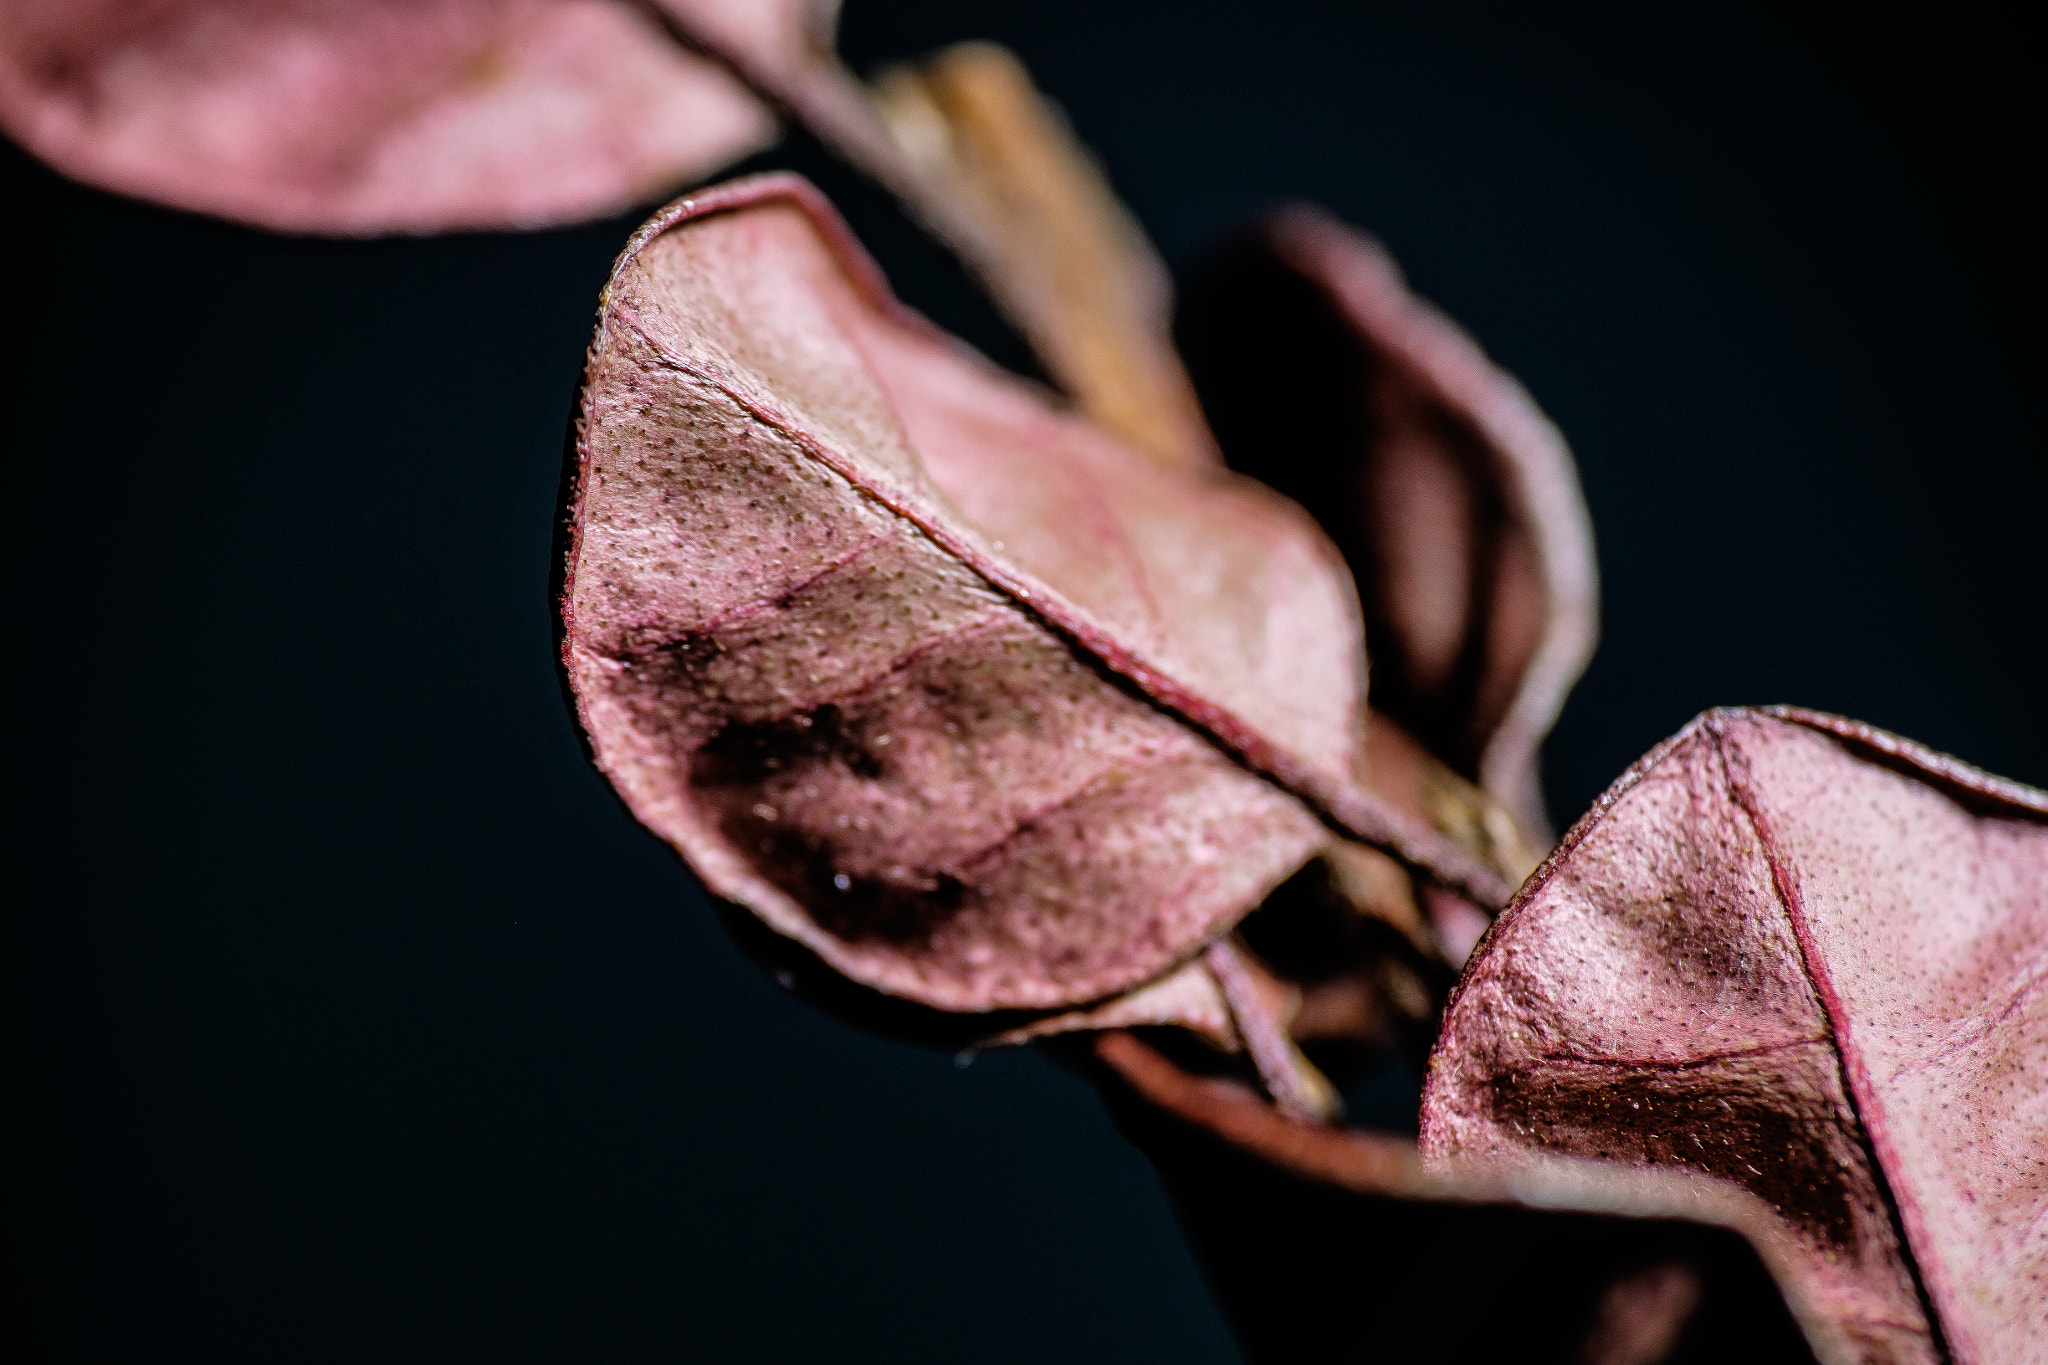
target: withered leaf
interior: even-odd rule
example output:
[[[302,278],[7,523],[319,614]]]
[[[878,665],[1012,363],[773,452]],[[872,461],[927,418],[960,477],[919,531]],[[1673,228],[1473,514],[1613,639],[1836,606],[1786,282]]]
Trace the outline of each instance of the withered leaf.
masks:
[[[0,13],[0,127],[63,173],[103,188],[278,230],[352,234],[530,227],[598,216],[658,197],[768,144],[775,136],[774,116],[719,62],[683,46],[672,31],[678,15],[728,7],[705,0],[401,0],[22,0]]]
[[[1405,289],[1399,270],[1378,243],[1311,207],[1283,210],[1211,255],[1190,275],[1176,327],[1202,401],[1231,466],[1258,478],[1312,510],[1347,558],[1359,586],[1372,648],[1374,706],[1511,811],[1526,836],[1547,842],[1537,779],[1537,748],[1591,653],[1595,635],[1597,580],[1589,521],[1565,442],[1517,382],[1497,368],[1459,327]]]
[[[1825,1360],[2019,1362],[2038,1359],[2048,1329],[2048,797],[1860,724],[1791,709],[1710,712],[1641,761],[1603,797],[1495,925],[1451,1002],[1424,1093],[1424,1153],[1510,1164],[1538,1155],[1589,1158],[1622,1170],[1676,1171],[1755,1195],[1769,1214],[1755,1235]]]
[[[1085,413],[1168,468],[1208,468],[1216,453],[1166,329],[1168,293],[1157,257],[1062,118],[1008,53],[971,43],[895,71],[874,91],[854,79],[833,53],[831,0],[439,0],[423,6],[326,6],[311,0],[188,0],[18,9],[0,34],[0,109],[26,143],[73,174],[132,192],[281,228],[356,232],[534,225],[603,211],[715,165],[771,134],[766,108],[783,109],[892,190],[968,262]],[[1432,884],[1359,906],[1455,961],[1485,915],[1470,903],[1498,897],[1524,866],[1489,818],[1500,812],[1436,778],[1442,766],[1387,724],[1372,752],[1372,785],[1395,814],[1354,800],[1345,821],[1414,860],[1433,826],[1464,850],[1438,847],[1436,880],[1467,883],[1469,899]],[[1401,883],[1371,862],[1366,844],[1326,839],[1341,887]],[[1421,383],[1439,383],[1445,359],[1491,374],[1482,357],[1457,338],[1423,358]],[[1206,1029],[1215,981],[1147,997],[1192,1011],[1184,1023]],[[1308,1003],[1312,1016],[1335,1019],[1326,990]],[[1452,405],[1488,391],[1450,385]]]
[[[679,201],[635,235],[608,284],[581,400],[561,601],[564,670],[595,759],[640,819],[672,843],[713,888],[864,985],[951,1011],[1069,1008],[1141,985],[1192,956],[1338,833],[1383,847],[1479,903],[1499,903],[1506,885],[1487,865],[1373,795],[1358,775],[1365,667],[1354,598],[1337,556],[1299,508],[1226,472],[1164,468],[983,361],[903,309],[817,192],[793,177],[768,175]]]
[[[1490,1205],[1489,1236],[1525,1241],[1543,1209],[1716,1224],[1743,1234],[1769,1269],[1821,1360],[2020,1362],[2039,1349],[2048,1261],[2048,1008],[2048,797],[1866,726],[1803,710],[1710,712],[1636,765],[1571,832],[1481,944],[1449,1008],[1423,1096],[1421,1152],[1395,1136],[1292,1122],[1237,1082],[1193,1073],[1128,1034],[1105,1034],[1095,1045],[1107,1097],[1180,1194],[1195,1233],[1221,1218],[1230,1230],[1202,1244],[1221,1293],[1244,1304],[1253,1353],[1303,1359],[1298,1347],[1357,1321],[1284,1278],[1364,1197],[1393,1228],[1417,1205]],[[1361,1300],[1372,1313],[1405,1311],[1378,1283]],[[1728,1324],[1702,1321],[1683,1333],[1696,1352]],[[1242,1185],[1274,1185],[1274,1203],[1246,1206]],[[1350,1271],[1363,1274],[1372,1258],[1347,1242]],[[1576,1294],[1609,1272],[1590,1264]],[[1700,1248],[1673,1254],[1698,1272]]]
[[[1450,320],[1411,294],[1379,244],[1316,210],[1301,206],[1278,213],[1208,256],[1188,277],[1175,328],[1228,465],[1270,484],[1311,510],[1344,554],[1362,597],[1372,660],[1373,715],[1364,756],[1374,791],[1520,882],[1549,841],[1537,785],[1537,747],[1593,647],[1597,589],[1590,528],[1566,444],[1525,392]],[[1398,1045],[1422,1061],[1453,974],[1489,921],[1484,909],[1429,885],[1412,886],[1372,851],[1340,843],[1272,898],[1246,930],[1253,947],[1304,993],[1293,1028],[1300,1039],[1375,1051]]]

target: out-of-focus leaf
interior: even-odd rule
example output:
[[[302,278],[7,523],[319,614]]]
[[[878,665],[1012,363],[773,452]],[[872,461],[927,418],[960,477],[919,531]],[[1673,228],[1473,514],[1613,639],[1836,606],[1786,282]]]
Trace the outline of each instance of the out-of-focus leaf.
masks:
[[[1231,467],[1255,476],[1313,511],[1343,552],[1359,585],[1373,657],[1373,704],[1456,772],[1477,783],[1515,816],[1525,837],[1548,843],[1537,780],[1537,750],[1594,643],[1597,587],[1589,520],[1564,441],[1523,390],[1450,321],[1408,292],[1396,267],[1376,242],[1311,208],[1284,211],[1212,255],[1188,280],[1177,328],[1197,389]]]
[[[1538,746],[1593,645],[1596,585],[1589,525],[1568,450],[1527,394],[1450,321],[1410,293],[1386,253],[1369,238],[1309,208],[1279,213],[1211,254],[1190,274],[1175,328],[1227,462],[1311,508],[1345,556],[1362,597],[1373,664],[1373,713],[1363,759],[1377,794],[1519,883],[1549,842],[1536,781]],[[1422,1061],[1454,974],[1488,923],[1486,908],[1403,876],[1371,850],[1340,842],[1277,892],[1245,928],[1249,945],[1302,993],[1292,1027],[1300,1040],[1381,1057],[1392,1047]]]
[[[1634,766],[1576,827],[1483,943],[1449,1008],[1425,1091],[1422,1149],[1433,1158],[1515,1162],[1560,1155],[1598,1160],[1617,1170],[1685,1171],[1705,1185],[1750,1191],[1771,1214],[1759,1237],[1823,1357],[1831,1361],[1954,1361],[2009,1365],[2039,1358],[2048,1327],[2048,797],[1856,723],[1797,710],[1710,712]]]
[[[1302,512],[1254,483],[1217,471],[1161,468],[905,312],[817,193],[793,177],[760,177],[678,202],[634,237],[608,286],[581,402],[561,601],[564,669],[595,758],[639,818],[673,844],[712,887],[857,982],[949,1011],[1082,1006],[1162,977],[1213,941],[1337,832],[1382,848],[1479,903],[1498,902],[1506,883],[1481,861],[1374,796],[1358,778],[1364,671],[1355,603],[1333,551]]]
[[[677,43],[657,11],[622,0],[20,0],[0,13],[0,126],[67,175],[111,190],[279,230],[353,234],[531,227],[603,215],[661,196],[773,141],[773,115],[720,64]]]

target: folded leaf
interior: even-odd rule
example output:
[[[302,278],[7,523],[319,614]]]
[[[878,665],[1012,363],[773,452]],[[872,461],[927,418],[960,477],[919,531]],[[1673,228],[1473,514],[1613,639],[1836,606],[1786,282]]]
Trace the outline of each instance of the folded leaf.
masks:
[[[1593,644],[1595,578],[1590,531],[1567,449],[1525,392],[1452,323],[1409,293],[1392,261],[1368,238],[1312,209],[1290,208],[1208,256],[1188,277],[1175,328],[1229,466],[1259,478],[1311,508],[1348,560],[1364,605],[1373,662],[1373,709],[1364,754],[1366,778],[1377,794],[1519,883],[1549,841],[1536,778],[1538,746]],[[1489,922],[1485,909],[1430,885],[1409,886],[1365,850],[1340,845],[1278,893],[1245,928],[1249,944],[1306,994],[1296,1035],[1373,1054],[1398,1045],[1421,1062],[1455,971]]]
[[[1537,779],[1536,751],[1594,645],[1596,583],[1590,525],[1564,441],[1524,392],[1449,320],[1408,292],[1398,270],[1378,244],[1316,210],[1295,207],[1212,255],[1189,279],[1176,324],[1197,389],[1231,467],[1253,475],[1312,509],[1347,558],[1359,586],[1374,658],[1373,705],[1415,736],[1423,748],[1503,802],[1531,840],[1547,842]]]
[[[2048,797],[1856,723],[1797,710],[1710,712],[1636,765],[1577,826],[1487,937],[1452,1002],[1426,1085],[1422,1142],[1429,1157],[1508,1162],[1562,1154],[1633,1168],[1690,1172],[1705,1183],[1750,1190],[1772,1210],[1765,1236],[1821,1353],[1827,1360],[2017,1362],[2039,1358],[2048,1267]]]
[[[774,119],[720,64],[677,43],[657,10],[622,0],[19,0],[0,14],[0,127],[63,173],[110,190],[286,231],[361,234],[539,226],[612,213],[671,191],[773,141]]]
[[[1227,474],[1166,469],[1069,414],[901,309],[824,201],[800,179],[770,175],[673,204],[634,237],[607,288],[581,400],[561,601],[564,669],[595,758],[640,819],[676,846],[710,885],[861,983],[948,1010],[1071,1008],[1160,977],[1229,927],[1338,830],[1381,845],[1480,901],[1504,899],[1502,880],[1468,854],[1385,805],[1356,781],[1364,667],[1354,599],[1338,559],[1302,512],[1259,486]]]

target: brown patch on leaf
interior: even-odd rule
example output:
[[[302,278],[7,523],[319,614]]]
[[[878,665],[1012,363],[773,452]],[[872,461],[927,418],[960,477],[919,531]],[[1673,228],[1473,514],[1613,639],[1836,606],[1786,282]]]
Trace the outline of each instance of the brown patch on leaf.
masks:
[[[1451,1003],[1425,1091],[1423,1146],[1433,1159],[1591,1158],[1621,1171],[1688,1172],[1763,1201],[1788,1292],[1806,1305],[1815,1344],[1828,1359],[2022,1361],[2040,1342],[2048,1189],[2040,1159],[2048,1108],[2048,797],[1851,722],[1783,709],[1711,712],[1639,763],[1594,807],[1496,926]]]
[[[860,983],[947,1010],[1075,1009],[1152,981],[1214,940],[1337,833],[1386,848],[1427,877],[1483,901],[1505,897],[1498,870],[1356,781],[1363,666],[1355,605],[1335,556],[1302,512],[1246,480],[1158,465],[961,350],[903,311],[816,193],[791,177],[763,177],[682,201],[637,234],[609,283],[581,402],[562,602],[565,669],[596,758],[640,818],[671,841],[707,882]]]

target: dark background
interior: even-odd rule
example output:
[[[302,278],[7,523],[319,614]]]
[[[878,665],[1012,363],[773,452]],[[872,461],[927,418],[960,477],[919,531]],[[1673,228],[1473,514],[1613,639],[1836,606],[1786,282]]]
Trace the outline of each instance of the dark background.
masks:
[[[545,582],[564,421],[599,282],[636,216],[548,235],[356,244],[280,240],[70,187],[6,148],[8,392],[18,773],[12,1071],[11,1276],[51,1354],[139,1359],[1230,1360],[1234,1352],[1146,1164],[1113,1133],[1087,1087],[1030,1052],[952,1059],[858,1034],[785,997],[730,946],[696,889],[583,764],[553,676]],[[1575,445],[1600,541],[1605,638],[1549,749],[1553,807],[1568,819],[1643,750],[1709,704],[1791,701],[1867,718],[2014,777],[2046,784],[2044,494],[2038,110],[2043,64],[2013,19],[1951,7],[1913,23],[1718,9],[1712,17],[1293,3],[849,4],[843,47],[859,68],[970,36],[1012,44],[1069,114],[1175,263],[1260,205],[1304,196],[1384,236],[1415,281],[1524,381]],[[964,285],[883,203],[800,142],[756,164],[796,164],[826,183],[911,301],[1006,361],[1021,354]]]

